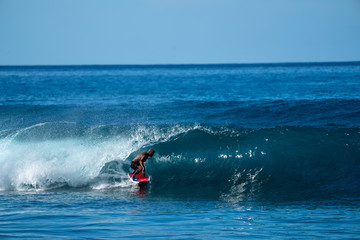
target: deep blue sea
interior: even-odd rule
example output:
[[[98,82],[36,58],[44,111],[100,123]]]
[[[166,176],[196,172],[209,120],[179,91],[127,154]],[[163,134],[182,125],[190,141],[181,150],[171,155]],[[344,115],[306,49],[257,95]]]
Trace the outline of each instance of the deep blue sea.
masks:
[[[0,66],[0,239],[51,239],[276,239],[360,239],[360,62],[343,63],[197,65],[109,66]],[[156,149],[155,156],[146,162],[147,173],[152,181],[142,188],[129,182],[127,175],[132,157],[150,148]]]

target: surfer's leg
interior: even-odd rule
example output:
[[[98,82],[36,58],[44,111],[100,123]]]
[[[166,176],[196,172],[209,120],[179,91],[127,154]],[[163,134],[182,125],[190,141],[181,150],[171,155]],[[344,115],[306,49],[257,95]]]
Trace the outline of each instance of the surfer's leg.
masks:
[[[132,163],[131,166],[132,169],[134,169],[132,178],[134,179],[136,174],[139,172],[139,166],[136,165]]]
[[[132,179],[135,180],[135,176],[139,171],[137,168],[133,173]]]
[[[144,174],[144,168],[142,166],[138,166],[138,170],[137,168],[136,173],[134,173],[133,178],[135,177],[135,174],[138,174],[142,176],[146,176]]]

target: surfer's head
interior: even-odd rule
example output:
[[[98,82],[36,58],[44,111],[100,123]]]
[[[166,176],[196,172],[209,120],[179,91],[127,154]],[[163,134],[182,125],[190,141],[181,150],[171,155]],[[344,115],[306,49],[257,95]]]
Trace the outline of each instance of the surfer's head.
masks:
[[[152,149],[149,149],[147,153],[148,153],[151,158],[154,154],[156,152]]]

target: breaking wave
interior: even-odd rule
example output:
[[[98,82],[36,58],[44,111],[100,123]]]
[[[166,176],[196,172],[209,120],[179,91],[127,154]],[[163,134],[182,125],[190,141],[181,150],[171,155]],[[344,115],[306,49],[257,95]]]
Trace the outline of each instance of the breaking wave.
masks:
[[[273,196],[306,196],[310,197],[323,196],[359,196],[360,178],[360,128],[277,127],[271,128],[247,129],[228,126],[224,127],[201,125],[148,125],[114,126],[109,125],[90,127],[67,122],[37,124],[26,128],[14,130],[4,130],[0,132],[0,190],[5,191],[28,191],[62,189],[93,189],[122,188],[130,186],[127,176],[130,160],[138,153],[150,147],[156,150],[154,157],[147,162],[147,171],[151,176],[151,184],[147,186],[153,194],[172,194],[189,196],[206,195],[232,201],[248,198],[255,198]]]

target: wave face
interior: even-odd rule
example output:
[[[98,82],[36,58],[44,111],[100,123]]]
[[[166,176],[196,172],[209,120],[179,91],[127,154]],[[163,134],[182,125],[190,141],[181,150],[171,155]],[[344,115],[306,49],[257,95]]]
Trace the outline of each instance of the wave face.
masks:
[[[360,169],[360,154],[359,129],[345,129],[329,130],[305,127],[279,127],[275,128],[251,130],[247,129],[219,128],[202,128],[190,131],[171,141],[154,145],[161,156],[159,160],[162,164],[153,163],[151,172],[154,176],[154,183],[159,184],[162,189],[174,185],[187,187],[191,186],[197,190],[209,187],[215,190],[227,199],[250,197],[284,195],[303,196],[307,195],[313,196],[345,194],[358,195],[357,190],[360,185],[359,177]]]
[[[151,176],[151,194],[182,194],[186,196],[205,195],[230,200],[249,198],[285,196],[319,197],[340,196],[359,196],[360,178],[360,128],[338,128],[334,129],[306,127],[283,127],[252,129],[198,125],[175,125],[101,126],[91,127],[62,122],[63,123],[42,123],[18,130],[8,130],[0,132],[0,190],[11,190],[24,191],[59,189],[99,189],[130,186],[126,175],[129,170],[129,162],[138,153],[152,146],[156,151],[155,157],[147,162],[147,171]]]

